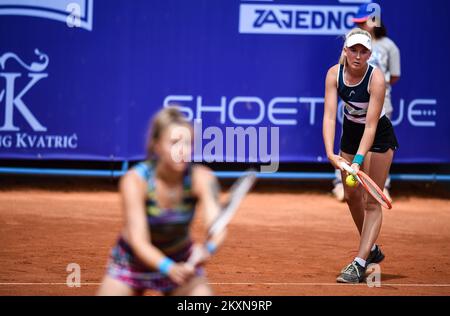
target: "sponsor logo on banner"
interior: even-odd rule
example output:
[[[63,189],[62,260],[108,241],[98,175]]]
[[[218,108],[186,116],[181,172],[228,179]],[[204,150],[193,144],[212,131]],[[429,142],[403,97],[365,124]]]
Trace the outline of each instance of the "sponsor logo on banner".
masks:
[[[339,1],[334,5],[315,5],[313,0],[309,5],[299,4],[284,4],[280,1],[252,1],[243,1],[240,6],[239,33],[262,34],[280,34],[303,35],[342,35],[355,26],[352,20],[358,10],[359,3],[368,3],[366,0]]]
[[[223,95],[206,101],[202,95],[167,95],[163,102],[164,107],[176,106],[186,117],[190,121],[194,122],[194,152],[193,161],[198,162],[257,162],[269,165],[261,165],[261,172],[277,172],[280,159],[280,136],[283,132],[283,128],[290,126],[304,126],[319,129],[322,125],[324,98],[318,97],[276,96],[268,100],[257,96],[240,96],[228,97]],[[392,120],[392,125],[409,124],[416,128],[432,128],[436,126],[437,109],[436,111],[437,100],[423,98],[410,100],[400,99],[398,110]],[[343,124],[343,102],[339,102],[338,121]],[[215,116],[214,123],[203,126],[203,118],[210,118]],[[317,161],[322,161],[325,157],[317,156]]]
[[[0,15],[21,16],[28,16],[54,20],[65,23],[69,27],[75,27],[82,28],[91,32],[93,28],[93,0],[21,0],[0,0]]]
[[[256,96],[236,96],[232,97],[222,96],[215,98],[215,101],[205,101],[203,96],[185,95],[167,95],[163,102],[164,106],[174,103],[179,105],[180,111],[184,113],[188,120],[202,119],[206,115],[216,115],[218,123],[223,124],[230,123],[234,126],[242,125],[251,126],[260,126],[268,123],[272,126],[290,126],[305,125],[314,126],[322,124],[322,118],[324,102],[323,96],[311,97],[285,96],[275,96],[269,100]],[[416,98],[408,101],[401,98],[396,109],[395,116],[391,118],[393,125],[408,124],[415,127],[435,127],[437,114],[437,99],[429,98]],[[343,120],[343,101],[339,103],[338,120],[341,124]],[[239,113],[238,108],[244,108],[248,111],[243,118]],[[305,110],[307,115],[301,115]]]
[[[78,145],[78,138],[76,134],[68,135],[55,135],[48,133],[48,127],[33,112],[32,104],[25,103],[24,99],[27,94],[38,85],[39,82],[49,77],[49,73],[45,72],[49,64],[49,57],[38,49],[34,50],[37,60],[29,64],[23,61],[17,54],[10,52],[0,55],[0,148],[31,149],[29,148],[54,149],[75,149]],[[22,123],[22,127],[16,122],[20,119],[27,124]],[[21,68],[22,72],[17,71]]]

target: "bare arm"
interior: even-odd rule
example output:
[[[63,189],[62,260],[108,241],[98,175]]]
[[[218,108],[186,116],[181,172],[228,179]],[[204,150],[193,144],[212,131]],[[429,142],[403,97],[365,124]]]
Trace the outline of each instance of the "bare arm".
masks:
[[[334,153],[335,128],[336,124],[337,102],[337,67],[335,66],[330,68],[326,76],[325,89],[324,111],[323,122],[323,136],[327,157],[331,157]]]
[[[346,161],[343,158],[334,154],[335,128],[336,130],[336,119],[338,103],[337,102],[338,98],[337,91],[337,76],[339,65],[335,65],[329,69],[326,77],[325,88],[324,112],[323,121],[323,138],[327,157],[335,168],[340,169],[339,162],[342,161]]]
[[[149,228],[148,228],[145,210],[145,201],[146,187],[145,183],[134,171],[130,171],[120,180],[120,190],[125,217],[125,227],[130,245],[137,256],[149,267],[157,269],[159,262],[165,257],[163,253],[151,244]]]
[[[221,207],[219,203],[219,199],[220,187],[216,177],[209,169],[203,166],[196,166],[194,170],[194,174],[193,178],[194,184],[194,190],[199,199],[199,209],[203,212],[204,216],[204,220],[206,227],[210,227],[210,226],[217,217],[221,211]],[[223,241],[225,235],[224,233],[212,237],[216,246],[219,246]]]
[[[358,148],[357,154],[365,156],[373,144],[380,115],[383,107],[385,95],[386,90],[384,77],[382,73],[379,69],[374,69],[374,73],[370,85],[370,99],[368,107],[368,111],[366,117],[366,122],[364,132]]]

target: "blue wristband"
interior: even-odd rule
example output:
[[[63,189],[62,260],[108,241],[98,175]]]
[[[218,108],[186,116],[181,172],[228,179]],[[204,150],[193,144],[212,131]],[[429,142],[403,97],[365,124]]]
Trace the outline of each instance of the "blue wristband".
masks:
[[[163,273],[164,275],[168,275],[170,269],[175,263],[174,261],[167,257],[166,257],[158,264],[158,268],[159,272]]]
[[[209,242],[206,244],[206,248],[210,254],[214,254],[216,252],[217,248],[217,247],[213,242]]]
[[[360,154],[357,154],[354,156],[353,163],[356,163],[361,166],[362,165],[364,160],[364,156]]]

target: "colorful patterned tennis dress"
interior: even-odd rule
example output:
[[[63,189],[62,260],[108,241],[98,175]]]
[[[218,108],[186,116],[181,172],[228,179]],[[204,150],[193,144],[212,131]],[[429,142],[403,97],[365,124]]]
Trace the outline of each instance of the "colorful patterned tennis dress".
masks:
[[[152,244],[162,251],[166,256],[177,262],[181,262],[187,260],[191,252],[193,244],[189,232],[190,227],[194,214],[197,200],[192,193],[191,173],[192,167],[190,164],[184,175],[183,182],[183,197],[179,205],[172,209],[161,209],[156,205],[155,192],[155,183],[154,164],[149,161],[144,161],[136,165],[133,169],[139,176],[146,181],[148,189],[146,204],[146,217],[150,231]],[[153,289],[163,292],[168,292],[174,290],[177,286],[170,278],[159,272],[150,268],[139,260],[134,254],[129,244],[121,237],[112,251],[108,266],[108,274],[113,277],[127,284],[137,290]],[[196,268],[196,275],[202,275],[204,273],[202,268]]]

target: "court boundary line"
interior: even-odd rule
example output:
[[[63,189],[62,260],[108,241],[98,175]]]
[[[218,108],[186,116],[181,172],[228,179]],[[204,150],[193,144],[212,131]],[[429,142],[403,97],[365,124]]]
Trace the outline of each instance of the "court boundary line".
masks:
[[[366,283],[353,284],[337,283],[330,283],[322,282],[324,283],[302,282],[209,282],[208,285],[255,285],[278,286],[358,286],[371,287]],[[450,287],[450,284],[444,283],[431,283],[427,284],[415,283],[386,283],[380,282],[381,287]],[[78,287],[76,286],[68,286],[67,283],[59,282],[0,282],[0,286],[9,286],[42,285],[64,285],[68,287]],[[82,282],[78,285],[82,286],[100,285],[100,282]]]

